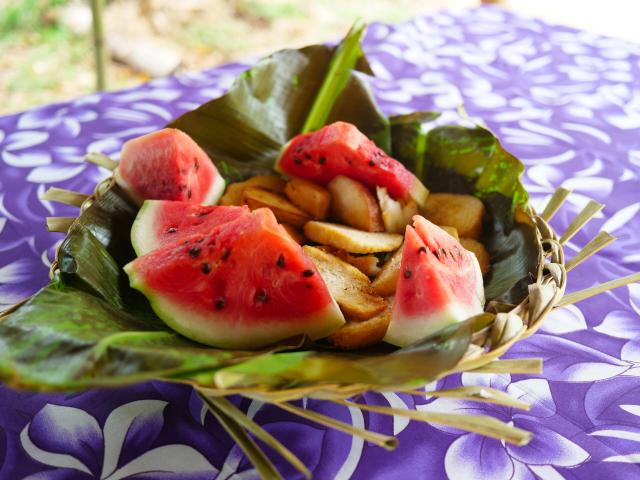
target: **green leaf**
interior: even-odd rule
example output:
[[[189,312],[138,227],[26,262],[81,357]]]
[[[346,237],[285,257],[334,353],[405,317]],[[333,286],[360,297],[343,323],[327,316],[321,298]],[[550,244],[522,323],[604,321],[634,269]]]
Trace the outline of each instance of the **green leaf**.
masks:
[[[491,260],[491,271],[485,279],[485,295],[487,299],[517,304],[528,295],[527,285],[534,281],[540,250],[533,221],[525,211],[528,196],[520,180],[524,167],[520,161],[505,150],[495,136],[488,130],[480,127],[472,128],[457,126],[434,126],[431,122],[437,118],[432,112],[416,112],[407,116],[391,117],[392,153],[401,161],[414,171],[430,191],[474,194],[483,200],[487,213],[483,241],[489,252]]]
[[[177,128],[189,134],[211,157],[228,181],[238,180],[260,173],[269,173],[283,145],[301,131],[332,67],[335,52],[340,51],[339,59],[346,59],[333,64],[333,69],[339,68],[337,90],[328,91],[318,108],[329,122],[341,120],[356,124],[361,131],[384,144],[388,142],[389,133],[387,119],[380,111],[366,83],[353,70],[353,59],[362,56],[357,39],[362,32],[356,29],[347,39],[349,43],[344,48],[315,45],[298,50],[282,50],[262,59],[255,66],[238,77],[227,94],[209,102],[171,122],[168,127]],[[370,72],[368,64],[362,58],[355,65],[359,71]]]
[[[100,386],[117,386],[157,378],[165,378],[206,369],[211,370],[230,363],[236,358],[254,353],[218,350],[194,343],[171,331],[156,318],[129,314],[88,293],[68,287],[57,288],[53,285],[45,288],[0,324],[0,378],[11,385],[40,390],[66,390]]]
[[[336,49],[323,82],[316,96],[300,133],[306,133],[317,130],[324,126],[336,100],[344,88],[359,57],[363,56],[360,46],[360,41],[366,26],[363,22],[357,21],[352,27],[341,44]]]
[[[267,386],[273,388],[284,386],[290,387],[317,383],[360,384],[380,386],[409,384],[414,383],[422,384],[434,378],[440,373],[454,367],[462,357],[469,345],[473,326],[471,322],[463,322],[448,327],[413,346],[394,351],[383,350],[377,354],[349,354],[338,352],[291,352],[258,357],[218,371],[215,375],[216,384],[224,388],[239,387]]]
[[[59,248],[57,259],[62,277],[62,282],[80,289],[97,294],[116,308],[123,308],[124,306],[118,286],[122,270],[100,242],[96,238],[83,223],[76,222],[71,227],[67,236]]]

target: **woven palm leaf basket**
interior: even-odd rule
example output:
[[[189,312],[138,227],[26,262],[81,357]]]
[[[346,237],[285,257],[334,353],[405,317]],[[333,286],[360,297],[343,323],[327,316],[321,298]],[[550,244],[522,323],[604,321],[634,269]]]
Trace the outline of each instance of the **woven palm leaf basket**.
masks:
[[[484,202],[487,213],[483,240],[491,256],[491,271],[485,278],[486,312],[447,328],[411,346],[398,349],[383,345],[359,351],[344,352],[298,337],[259,351],[221,350],[192,342],[168,329],[155,315],[144,298],[130,288],[121,268],[135,257],[128,234],[138,210],[110,175],[89,195],[53,188],[45,194],[45,199],[79,207],[78,218],[47,218],[48,229],[66,233],[52,268],[49,286],[0,315],[0,380],[13,387],[42,391],[64,391],[122,386],[155,379],[192,385],[216,419],[234,439],[264,478],[281,478],[255,439],[269,446],[309,478],[311,473],[294,454],[225,397],[236,395],[267,402],[307,420],[359,437],[387,449],[396,448],[396,438],[356,427],[296,405],[294,401],[307,397],[377,413],[455,427],[523,446],[530,440],[530,433],[491,417],[399,409],[358,403],[361,393],[398,391],[409,395],[457,398],[527,409],[526,403],[489,387],[466,387],[429,391],[424,385],[457,372],[514,373],[541,373],[541,359],[499,360],[513,344],[534,334],[550,311],[640,279],[639,273],[565,296],[568,272],[615,239],[602,231],[567,263],[562,247],[604,206],[590,201],[560,236],[548,223],[571,192],[559,188],[540,214],[534,211],[520,182],[523,164],[503,149],[493,133],[481,126],[442,125],[436,112],[417,112],[387,118],[377,107],[363,74],[372,74],[358,43],[365,27],[357,24],[338,46],[313,45],[299,50],[284,50],[267,57],[237,79],[228,93],[174,120],[169,126],[185,131],[209,154],[228,183],[269,172],[283,145],[299,132],[313,131],[337,119],[350,122],[414,172],[430,190],[474,194]],[[118,163],[100,154],[89,154],[86,160],[113,171]]]

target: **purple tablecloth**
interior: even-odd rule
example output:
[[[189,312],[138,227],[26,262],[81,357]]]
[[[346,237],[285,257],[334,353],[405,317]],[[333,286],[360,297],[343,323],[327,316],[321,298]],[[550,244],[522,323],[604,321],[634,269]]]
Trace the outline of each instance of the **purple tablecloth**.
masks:
[[[365,50],[376,73],[375,94],[387,113],[397,113],[420,109],[436,109],[452,115],[462,101],[472,117],[481,118],[528,167],[525,178],[534,206],[541,207],[554,189],[561,184],[574,190],[567,206],[554,218],[553,225],[561,231],[590,197],[608,205],[566,248],[570,257],[602,228],[619,237],[619,241],[571,273],[569,290],[578,290],[640,269],[640,47],[619,41],[514,16],[497,9],[484,8],[465,12],[430,15],[399,26],[373,25],[366,34]],[[391,393],[366,395],[366,402],[404,408],[489,414],[535,433],[529,446],[518,447],[455,430],[371,414],[311,400],[303,405],[354,424],[399,437],[400,447],[391,453],[340,433],[299,420],[277,409],[243,399],[241,407],[297,453],[319,479],[355,479],[432,478],[479,479],[640,478],[640,291],[637,283],[551,314],[538,334],[514,347],[506,357],[543,357],[545,368],[542,376],[463,374],[442,380],[440,386],[487,385],[506,391],[533,404],[530,411],[441,399],[420,399]],[[61,395],[32,394],[0,388],[0,478],[5,479],[253,479],[255,472],[189,388],[156,382],[118,390]],[[45,232],[44,216],[74,214],[74,211],[38,199],[50,185],[88,192],[107,172],[81,162],[88,150],[116,155],[124,141],[164,125],[173,117],[221,94],[236,74],[248,66],[239,62],[194,75],[157,80],[132,90],[96,95],[0,118],[0,304],[10,305],[46,284],[48,268],[60,235]],[[291,479],[300,477],[276,457],[277,464]]]

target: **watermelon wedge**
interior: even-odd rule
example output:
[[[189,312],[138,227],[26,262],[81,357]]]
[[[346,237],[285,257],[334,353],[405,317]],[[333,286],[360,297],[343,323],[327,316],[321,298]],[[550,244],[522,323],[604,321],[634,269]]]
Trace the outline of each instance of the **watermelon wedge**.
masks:
[[[166,128],[128,141],[123,147],[119,164],[114,174],[117,183],[138,205],[147,199],[186,201],[201,204],[215,204],[224,191],[225,181],[209,157],[188,135],[177,129]]]
[[[165,245],[177,242],[191,236],[195,233],[208,233],[215,227],[249,214],[249,208],[245,206],[213,206],[201,205],[188,202],[157,200],[146,200],[138,213],[131,230],[131,241],[137,255],[141,256]]]
[[[281,154],[275,165],[276,170],[288,175],[309,180],[324,186],[339,174],[361,182],[374,191],[376,187],[385,187],[392,198],[402,200],[413,199],[420,207],[424,207],[428,194],[426,187],[407,169],[398,161],[389,156],[362,133],[354,125],[343,122],[335,122],[317,131],[298,135],[285,145]]]
[[[267,209],[258,209],[248,214],[214,228],[208,233],[199,233],[181,241],[164,246],[135,260],[124,267],[129,277],[131,286],[144,294],[159,317],[172,328],[190,339],[217,347],[240,349],[255,349],[292,336],[305,334],[314,339],[325,337],[344,325],[344,318],[313,263],[277,222],[272,212]]]
[[[406,226],[405,239],[391,322],[384,339],[386,342],[399,346],[407,346],[436,332],[447,325],[465,320],[470,317],[483,312],[484,298],[483,278],[475,255],[463,248],[459,242],[439,227],[420,216],[413,216],[413,226]]]

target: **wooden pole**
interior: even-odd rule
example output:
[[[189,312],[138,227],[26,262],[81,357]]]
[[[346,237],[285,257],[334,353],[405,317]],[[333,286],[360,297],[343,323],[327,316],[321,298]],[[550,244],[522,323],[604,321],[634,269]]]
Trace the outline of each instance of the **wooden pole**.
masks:
[[[93,37],[96,75],[96,89],[99,91],[105,90],[106,86],[106,54],[104,37],[103,18],[102,14],[103,8],[103,0],[91,0],[91,4],[93,24]]]

